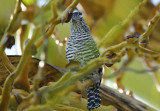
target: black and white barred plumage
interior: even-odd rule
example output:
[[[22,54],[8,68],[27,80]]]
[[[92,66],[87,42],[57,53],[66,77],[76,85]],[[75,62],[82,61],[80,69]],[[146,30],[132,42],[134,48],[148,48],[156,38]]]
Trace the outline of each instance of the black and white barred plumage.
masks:
[[[69,62],[71,61],[75,61],[79,62],[83,64],[88,64],[86,63],[93,59],[99,57],[99,51],[90,33],[90,30],[88,26],[85,22],[83,18],[81,13],[77,10],[74,10],[70,23],[71,23],[71,35],[68,41],[67,46],[66,53],[66,57]],[[102,67],[101,67],[97,69],[90,74],[86,76],[87,77],[83,80],[89,79],[93,81],[93,85],[92,85],[87,88],[88,96],[88,103],[87,107],[89,111],[90,110],[95,109],[99,107],[101,102],[99,91],[99,87],[101,82],[102,74]]]

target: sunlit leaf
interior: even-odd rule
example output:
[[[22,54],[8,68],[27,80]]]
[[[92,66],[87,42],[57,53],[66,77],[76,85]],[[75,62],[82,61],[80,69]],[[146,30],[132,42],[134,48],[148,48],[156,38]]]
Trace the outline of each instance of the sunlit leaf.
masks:
[[[30,5],[34,3],[36,3],[37,0],[22,0],[25,4]]]

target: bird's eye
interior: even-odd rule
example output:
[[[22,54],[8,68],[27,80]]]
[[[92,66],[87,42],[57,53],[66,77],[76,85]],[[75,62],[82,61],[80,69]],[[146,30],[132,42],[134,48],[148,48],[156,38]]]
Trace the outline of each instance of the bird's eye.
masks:
[[[81,11],[80,13],[79,11],[79,15],[82,15]]]
[[[75,12],[72,14],[78,15],[79,13],[80,12]]]
[[[82,15],[82,13],[78,11],[77,12],[73,12],[73,15]]]

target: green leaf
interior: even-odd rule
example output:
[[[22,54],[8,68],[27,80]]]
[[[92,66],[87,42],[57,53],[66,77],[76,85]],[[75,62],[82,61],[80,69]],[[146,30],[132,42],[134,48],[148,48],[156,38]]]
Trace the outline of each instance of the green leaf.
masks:
[[[37,0],[22,0],[26,5],[30,5],[34,3],[36,3]]]

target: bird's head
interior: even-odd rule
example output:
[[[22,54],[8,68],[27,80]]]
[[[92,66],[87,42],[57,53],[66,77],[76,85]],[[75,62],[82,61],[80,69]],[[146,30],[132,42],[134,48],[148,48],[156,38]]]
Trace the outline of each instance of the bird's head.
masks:
[[[82,13],[80,12],[76,9],[73,11],[72,17],[72,21],[76,21],[77,22],[81,20],[82,18]]]
[[[71,21],[71,32],[76,32],[76,31],[80,32],[84,31],[82,32],[90,33],[90,30],[88,26],[85,22],[82,16],[82,13],[75,9],[72,14],[72,17],[70,23]]]

